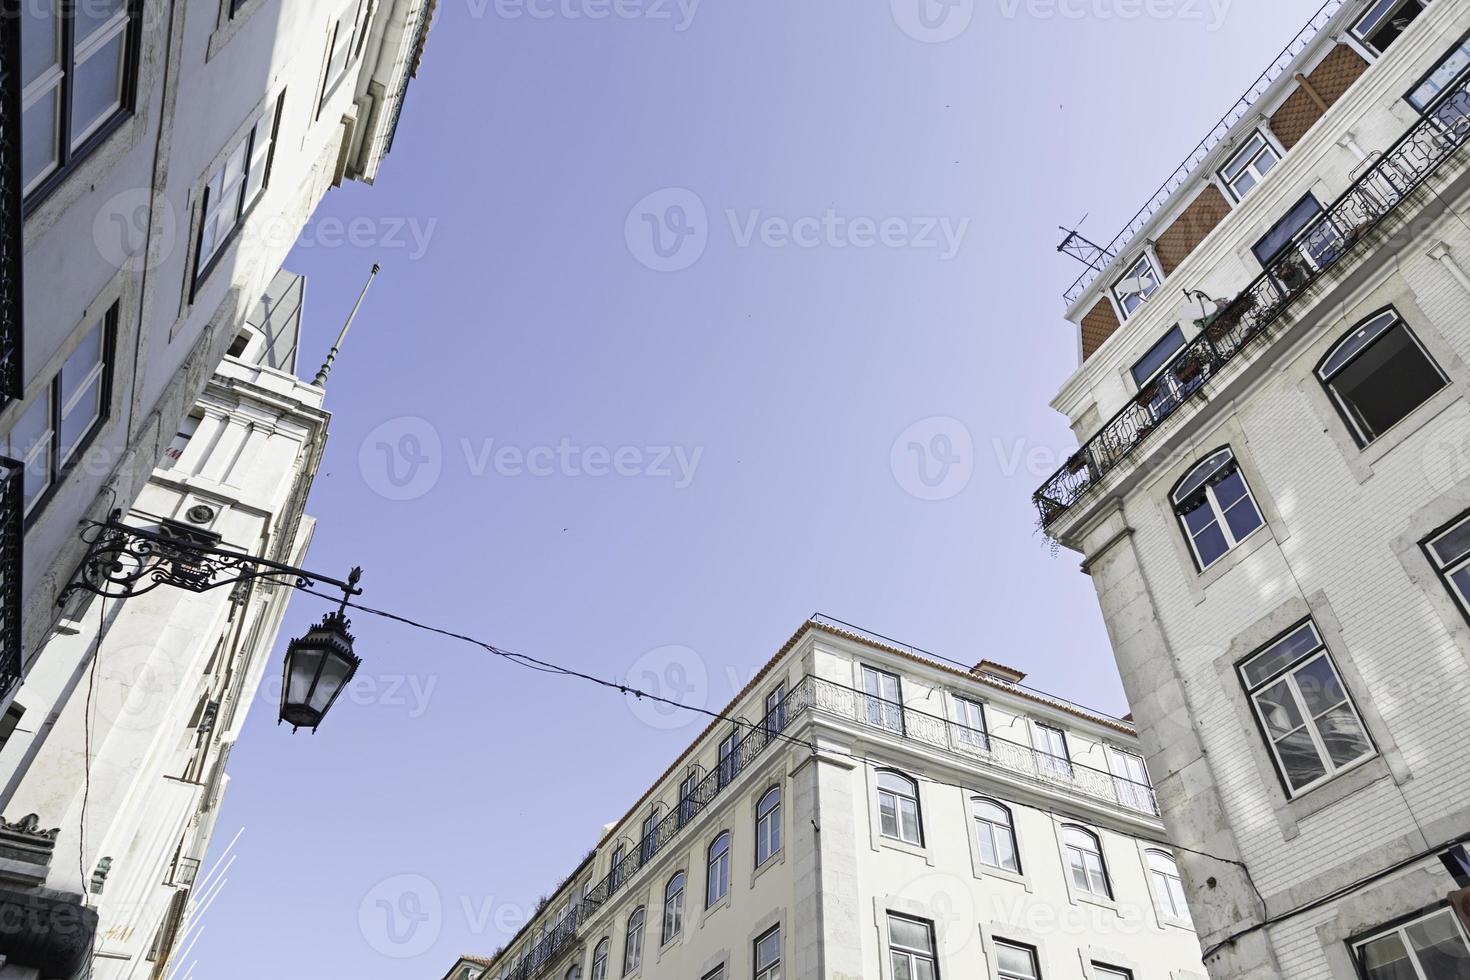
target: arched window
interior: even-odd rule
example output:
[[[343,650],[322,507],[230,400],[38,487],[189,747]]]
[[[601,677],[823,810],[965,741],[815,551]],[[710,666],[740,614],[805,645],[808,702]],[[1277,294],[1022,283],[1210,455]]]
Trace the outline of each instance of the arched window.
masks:
[[[591,970],[589,980],[607,980],[610,948],[610,941],[609,937],[604,937],[595,947],[591,965]]]
[[[569,967],[564,976],[564,980],[581,980],[581,968],[580,963],[574,963]]]
[[[1265,523],[1231,449],[1225,448],[1212,454],[1189,471],[1171,493],[1171,502],[1199,568],[1206,569]]]
[[[971,799],[981,863],[992,867],[1019,873],[1020,869],[1012,815],[1009,809],[992,800],[976,797]]]
[[[1362,447],[1386,432],[1449,383],[1445,375],[1395,310],[1391,306],[1354,328],[1328,352],[1316,371],[1332,402]]]
[[[666,885],[664,897],[664,908],[661,939],[661,944],[666,944],[681,934],[683,925],[686,875],[681,871],[675,874]]]
[[[1074,886],[1079,891],[1105,898],[1111,898],[1111,890],[1099,840],[1096,835],[1079,827],[1068,825],[1063,828],[1063,838]]]
[[[922,835],[920,809],[917,782],[891,769],[878,772],[878,803],[881,835],[917,845],[922,845]]]
[[[1168,854],[1162,851],[1151,849],[1146,852],[1150,880],[1161,914],[1175,920],[1192,921],[1185,899],[1181,877],[1175,860]]]
[[[640,906],[628,918],[622,975],[626,976],[640,969],[643,949],[643,934],[645,929],[646,909]]]
[[[707,855],[707,879],[706,908],[713,906],[728,894],[730,882],[730,848],[731,836],[729,831],[724,831],[718,835],[708,848]]]
[[[772,786],[761,798],[756,809],[756,867],[763,864],[781,849],[780,807],[781,795],[780,786]]]

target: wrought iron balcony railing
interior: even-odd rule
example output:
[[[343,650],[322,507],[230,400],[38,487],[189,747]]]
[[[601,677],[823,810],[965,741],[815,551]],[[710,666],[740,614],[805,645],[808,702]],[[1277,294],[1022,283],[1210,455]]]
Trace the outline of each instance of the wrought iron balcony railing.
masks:
[[[24,519],[23,464],[0,456],[0,703],[4,702],[19,683],[22,671],[21,594],[21,560]]]
[[[22,269],[23,261],[21,139],[21,71],[20,12],[17,0],[4,0],[0,22],[0,409],[12,399],[23,397],[24,381],[22,370]]]
[[[940,749],[1050,788],[1061,789],[1152,816],[1159,812],[1152,787],[1017,743],[807,674],[786,694],[781,703],[737,742],[735,749],[701,780],[604,877],[585,891],[510,971],[507,980],[534,980],[577,943],[580,927],[621,890],[727,788],[772,744],[782,741],[791,722],[806,712],[818,712]]]
[[[1033,495],[1043,527],[1049,527],[1111,471],[1119,465],[1164,422],[1204,388],[1205,382],[1267,331],[1319,278],[1345,261],[1374,230],[1460,150],[1470,136],[1470,73],[1467,69],[1425,109],[1420,119],[1349,186],[1348,190],[1301,230],[1272,264],[1237,295],[1200,322],[1200,333],[1182,348],[1154,380],[1092,437]]]

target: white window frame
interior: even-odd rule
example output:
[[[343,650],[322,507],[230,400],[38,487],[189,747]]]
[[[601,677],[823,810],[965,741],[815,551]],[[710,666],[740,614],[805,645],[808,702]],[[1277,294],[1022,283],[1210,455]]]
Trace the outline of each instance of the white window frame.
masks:
[[[773,785],[760,795],[756,808],[755,835],[755,866],[760,867],[780,853],[782,844],[781,839],[781,821],[782,793],[780,785]],[[767,801],[774,799],[774,802],[767,806]]]
[[[1378,755],[1373,739],[1332,655],[1313,620],[1307,619],[1297,624],[1249,656],[1238,665],[1237,671],[1288,799],[1297,798]],[[1324,774],[1299,787],[1295,787],[1271,734],[1271,728],[1258,700],[1260,694],[1274,688],[1283,680],[1305,729],[1324,769]],[[1314,722],[1343,706],[1349,708],[1367,746],[1364,754],[1341,764],[1334,763]],[[1325,659],[1344,695],[1344,700],[1333,705],[1315,717],[1310,712],[1295,675],[1319,659]],[[1245,672],[1251,664],[1266,657],[1283,644],[1293,639],[1304,629],[1310,629],[1314,644],[1258,682],[1252,682]]]
[[[210,175],[203,188],[190,291],[191,299],[230,246],[253,208],[263,196],[269,184],[286,94],[283,90],[267,104],[247,131]]]
[[[1070,750],[1066,731],[1058,726],[1038,721],[1033,721],[1035,736],[1038,769],[1068,779],[1074,778],[1075,772],[1070,755]],[[1060,743],[1060,755],[1055,750],[1055,746],[1050,744],[1050,735],[1055,735]]]
[[[643,934],[646,929],[646,907],[640,906],[629,915],[627,926],[622,974],[625,977],[641,969],[643,950]]]
[[[777,925],[758,936],[753,942],[753,980],[781,980],[781,926]],[[762,961],[761,956],[762,946],[774,938],[774,956]]]
[[[661,945],[666,945],[682,935],[684,922],[685,896],[687,885],[687,874],[681,869],[671,877],[665,887],[663,917],[661,932]]]
[[[988,726],[984,702],[975,698],[955,693],[952,697],[956,718],[956,737],[961,744],[985,751],[989,748]]]
[[[996,967],[998,980],[1041,980],[1042,976],[1037,948],[1017,942],[1002,939],[997,937],[993,940],[997,955],[997,962]],[[1000,951],[1003,948],[1023,955],[1029,960],[1031,973],[1025,974],[1007,971],[1000,964]]]
[[[768,693],[765,699],[765,711],[762,722],[763,727],[768,737],[773,737],[785,730],[785,707],[784,702],[786,691],[786,686],[783,680],[772,690]]]
[[[1437,917],[1445,916],[1449,918],[1462,942],[1470,949],[1470,936],[1452,908],[1440,907],[1392,927],[1378,931],[1352,944],[1353,959],[1364,977],[1368,976],[1363,961],[1363,952],[1366,947],[1396,934],[1409,956],[1409,961],[1419,980],[1437,980],[1427,973],[1420,962],[1417,952],[1408,939],[1407,931],[1410,927]]]
[[[929,966],[929,976],[938,980],[939,975],[934,925],[932,921],[887,911],[887,926],[890,963],[893,977],[899,976],[898,961],[903,960],[907,962],[907,976],[912,980],[918,980],[920,974],[917,968],[919,961],[927,962]],[[926,929],[928,940],[927,948],[923,949],[902,945],[894,939],[893,932],[894,919]]]
[[[1157,292],[1165,278],[1154,264],[1152,257],[1146,249],[1129,267],[1127,271],[1115,279],[1110,289],[1114,301],[1123,320],[1127,320]],[[1122,283],[1131,279],[1142,279],[1146,276],[1151,284],[1141,292],[1120,292],[1119,287]]]
[[[1018,837],[1015,830],[1015,817],[1012,808],[996,800],[986,797],[976,796],[971,798],[971,814],[977,837],[977,858],[983,866],[1020,875],[1024,866],[1020,856]],[[1008,842],[1013,865],[1009,867],[1002,863],[991,863],[985,860],[984,840],[989,839],[992,853],[1000,860],[1001,852],[998,841],[1003,834]],[[1004,814],[1004,822],[998,822],[977,812],[977,804],[996,808]]]
[[[1265,516],[1238,458],[1229,447],[1224,447],[1212,453],[1189,470],[1170,493],[1170,504],[1195,564],[1201,572],[1208,569],[1266,526]],[[1182,509],[1185,501],[1193,498],[1203,486],[1212,522],[1205,527],[1219,527],[1227,545],[1220,554],[1207,561],[1199,548],[1197,535],[1191,531]],[[1224,480],[1213,480],[1216,476],[1223,473],[1227,478],[1231,470],[1239,474],[1246,493],[1243,497],[1229,503],[1228,507],[1222,503],[1216,491],[1216,485]],[[1244,503],[1248,502],[1254,510],[1259,523],[1243,536],[1237,536],[1226,517],[1226,509],[1233,511]]]
[[[730,887],[731,850],[732,838],[730,831],[726,830],[720,832],[706,849],[706,909],[710,909],[728,896]],[[724,840],[724,848],[717,855],[714,849]],[[716,890],[715,885],[718,885],[718,894]]]
[[[605,936],[595,945],[590,970],[589,980],[607,980],[608,970],[608,962],[610,958],[610,937]]]
[[[880,836],[918,847],[924,847],[924,838],[922,824],[922,811],[918,781],[903,773],[892,769],[879,769],[876,775],[877,798]],[[884,797],[891,799],[891,808],[894,815],[894,832],[890,833],[883,827]],[[908,789],[900,790],[883,786],[885,776],[907,785]],[[912,802],[912,820],[906,820],[906,814],[902,805],[904,801]]]
[[[1262,129],[1257,129],[1252,132],[1243,145],[1217,172],[1218,177],[1235,203],[1239,203],[1265,179],[1281,160],[1281,154]],[[1251,185],[1243,191],[1237,189],[1237,182],[1247,174],[1253,179]],[[1272,162],[1263,169],[1259,167],[1260,160],[1269,156]],[[1236,171],[1234,178],[1227,174],[1245,159],[1244,165]]]
[[[1074,891],[1097,898],[1111,901],[1113,897],[1113,886],[1102,849],[1102,840],[1100,834],[1076,824],[1062,824],[1061,829],[1062,841],[1068,864],[1068,872]],[[1074,842],[1074,835],[1091,844],[1087,846]],[[1103,891],[1097,891],[1095,878],[1101,881]],[[1085,881],[1079,881],[1077,875],[1080,870]]]
[[[1150,814],[1157,813],[1156,801],[1148,771],[1146,762],[1139,753],[1123,749],[1114,745],[1107,745],[1107,754],[1110,768],[1116,780],[1115,785],[1120,803],[1131,809]]]
[[[1188,923],[1192,921],[1180,872],[1175,858],[1167,852],[1154,848],[1145,849],[1147,869],[1156,907],[1161,915],[1171,920]],[[1156,863],[1161,861],[1166,863],[1163,867]]]
[[[862,663],[861,672],[865,702],[865,717],[869,725],[901,735],[905,733],[905,722],[903,705],[902,678],[896,673]],[[891,680],[892,697],[887,689]]]
[[[718,786],[722,788],[730,784],[738,774],[738,755],[739,733],[738,728],[720,741],[718,748],[718,773],[717,780]]]

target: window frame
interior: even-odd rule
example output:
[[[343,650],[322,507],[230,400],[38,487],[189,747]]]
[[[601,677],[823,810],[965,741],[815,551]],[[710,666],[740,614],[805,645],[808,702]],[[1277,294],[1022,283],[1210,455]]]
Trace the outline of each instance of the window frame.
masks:
[[[1000,937],[993,937],[993,944],[996,948],[996,974],[999,980],[1043,980],[1038,947]],[[1018,974],[1003,972],[999,962],[999,951],[1001,947],[1023,953],[1029,958],[1032,971],[1032,977],[1024,977]]]
[[[717,775],[717,783],[720,788],[724,788],[734,781],[739,772],[738,759],[739,731],[738,725],[732,732],[720,741],[718,746]]]
[[[752,967],[754,980],[769,980],[780,975],[782,960],[781,925],[778,923],[760,934],[752,942]],[[763,943],[773,936],[776,940],[775,949],[775,957],[763,966],[760,957],[760,949]]]
[[[1467,32],[1440,58],[1428,69],[1416,79],[1414,83],[1405,93],[1403,98],[1422,118],[1427,111],[1442,95],[1446,89],[1442,88],[1421,104],[1415,99],[1416,93],[1432,80],[1455,55],[1470,48],[1470,32]],[[1451,85],[1461,77],[1467,69],[1464,68],[1449,80]]]
[[[270,186],[288,89],[282,89],[274,99],[267,101],[267,109],[245,133],[240,142],[231,142],[224,157],[206,174],[198,208],[198,225],[194,237],[194,249],[188,294],[190,305],[194,302],[200,290],[234,243],[251,214],[263,199]],[[244,144],[243,166],[238,187],[239,199],[235,206],[231,227],[219,238],[207,259],[204,255],[204,236],[209,223],[211,202],[209,187],[216,175],[225,173],[236,148]],[[271,121],[268,127],[270,146],[263,163],[264,173],[252,200],[246,201],[246,193],[250,185],[259,122],[269,116]]]
[[[1057,734],[1060,738],[1063,754],[1059,756],[1047,749],[1037,745],[1034,749],[1038,756],[1039,767],[1048,770],[1054,775],[1070,779],[1075,778],[1075,769],[1070,753],[1070,746],[1065,728],[1033,719],[1033,727],[1036,732],[1049,732]],[[1041,762],[1040,759],[1050,759],[1049,763]]]
[[[886,932],[891,976],[896,978],[899,974],[895,961],[901,956],[908,961],[908,977],[912,980],[918,980],[919,974],[915,967],[916,961],[927,960],[930,966],[930,977],[934,980],[939,980],[940,974],[937,950],[937,938],[933,921],[913,916],[886,910]],[[895,920],[922,927],[926,931],[928,938],[928,948],[923,950],[899,944],[893,937],[893,924]]]
[[[1396,933],[1401,934],[1409,927],[1442,915],[1448,916],[1466,947],[1470,950],[1470,932],[1460,920],[1454,909],[1446,903],[1440,902],[1421,909],[1361,933],[1349,939],[1347,943],[1353,964],[1361,980],[1370,980],[1362,953],[1365,946]],[[1405,947],[1413,958],[1411,963],[1418,977],[1425,975],[1417,954],[1406,942]]]
[[[760,868],[782,852],[781,827],[782,789],[778,783],[767,788],[758,799],[755,810],[755,867]],[[765,842],[766,850],[762,857],[762,829],[766,832]],[[774,797],[774,802],[767,806],[767,802]]]
[[[65,360],[30,405],[22,407],[4,438],[8,441],[27,412],[45,402],[48,428],[45,444],[46,448],[47,483],[24,510],[24,529],[32,527],[46,507],[83,459],[95,440],[112,416],[115,379],[117,334],[121,311],[119,302],[114,302],[95,324],[82,337],[89,337],[94,330],[101,330],[100,345],[99,405],[97,416],[77,439],[66,461],[61,461],[62,386]],[[12,457],[23,463],[23,470],[29,471],[29,463],[22,456],[32,455],[16,452],[12,446]],[[80,344],[67,356],[67,360],[80,348]]]
[[[1372,760],[1381,752],[1343,675],[1314,618],[1309,615],[1253,650],[1234,665],[1252,715],[1287,800],[1295,800]],[[1315,726],[1316,719],[1305,704],[1297,684],[1290,679],[1292,672],[1316,660],[1320,656],[1324,656],[1345,696],[1344,702],[1352,711],[1368,748],[1364,754],[1340,766],[1333,762]],[[1291,696],[1325,771],[1323,775],[1294,789],[1256,698],[1258,693],[1268,690],[1284,678]],[[1246,674],[1247,666],[1269,653],[1283,641],[1295,635],[1304,627],[1310,627],[1318,642],[1311,648],[1253,685]],[[1328,711],[1335,710],[1342,705],[1336,705]]]
[[[1381,58],[1387,49],[1380,49],[1370,39],[1392,17],[1410,3],[1419,2],[1419,0],[1389,0],[1390,5],[1374,22],[1371,28],[1365,30],[1362,26],[1374,12],[1373,8],[1365,11],[1348,29],[1348,33],[1367,50],[1377,58]],[[1424,12],[1428,0],[1424,0],[1420,5],[1420,13]]]
[[[1158,848],[1144,848],[1145,865],[1155,906],[1160,915],[1172,921],[1192,924],[1192,915],[1188,905],[1186,892],[1176,858],[1168,852]],[[1179,904],[1183,906],[1182,913],[1174,909],[1175,897],[1169,886],[1171,881],[1178,885]],[[1164,858],[1172,868],[1172,872],[1156,868],[1153,863],[1155,858]],[[1164,883],[1162,896],[1157,883],[1160,879]],[[1165,908],[1161,901],[1165,896],[1168,900],[1169,908]]]
[[[1359,321],[1342,334],[1327,350],[1314,369],[1313,374],[1359,449],[1364,449],[1385,436],[1446,388],[1452,384],[1450,377],[1397,308],[1389,304]],[[1384,430],[1371,436],[1361,429],[1332,383],[1332,379],[1340,375],[1400,327],[1441,380],[1440,386]],[[1380,322],[1386,324],[1346,360],[1329,370],[1329,365],[1346,346]]]
[[[610,957],[610,936],[603,936],[594,947],[592,958],[590,962],[589,980],[607,980],[608,968]],[[599,973],[599,964],[601,968]]]
[[[1282,285],[1282,280],[1277,274],[1289,253],[1298,261],[1306,263],[1304,271],[1309,279],[1341,256],[1341,249],[1332,254],[1335,246],[1326,242],[1321,255],[1315,254],[1301,235],[1322,217],[1328,215],[1326,224],[1337,230],[1337,225],[1315,194],[1309,190],[1289,208],[1251,248],[1252,254],[1277,285]],[[1259,249],[1309,201],[1315,205],[1316,210],[1302,221],[1301,225],[1273,252],[1263,258]],[[1340,241],[1340,234],[1333,241]]]
[[[342,15],[334,19],[329,29],[327,44],[324,56],[321,92],[314,119],[319,121],[328,103],[340,88],[359,59],[362,51],[361,35],[367,33],[370,26],[371,7],[368,0],[348,0],[351,4],[351,35],[347,38],[345,60],[334,78],[331,73],[333,55],[338,52],[337,42],[349,11],[344,10]]]
[[[1062,843],[1070,886],[1074,893],[1111,902],[1114,898],[1114,887],[1103,847],[1101,835],[1079,824],[1065,823],[1060,825]],[[1091,868],[1087,866],[1086,855],[1096,856],[1104,891],[1100,894],[1092,888]],[[1079,884],[1075,876],[1077,869],[1072,863],[1072,854],[1075,850],[1082,857],[1083,870],[1087,878],[1086,886]],[[1093,845],[1091,851],[1068,841],[1069,832],[1078,834],[1091,841]]]
[[[1442,560],[1434,550],[1435,543],[1470,523],[1470,511],[1466,511],[1447,523],[1435,529],[1420,542],[1421,549],[1466,623],[1470,625],[1470,595],[1462,591],[1454,582],[1453,575],[1470,565],[1470,547],[1449,561]]]
[[[641,970],[643,955],[643,934],[646,930],[646,906],[640,905],[633,910],[626,922],[624,955],[621,976],[626,977]],[[636,919],[637,929],[633,928]]]
[[[772,690],[768,692],[764,700],[765,711],[762,720],[762,726],[767,738],[771,739],[785,731],[786,723],[785,699],[786,695],[786,684],[783,679]]]
[[[723,830],[715,838],[706,849],[706,896],[705,909],[709,910],[729,896],[731,881],[731,849],[733,841],[731,831]],[[718,867],[722,887],[716,897],[711,885]],[[725,845],[717,856],[715,849],[723,841]]]
[[[1272,172],[1281,161],[1282,155],[1271,140],[1261,128],[1253,130],[1242,146],[1217,169],[1216,174],[1234,203],[1239,204]],[[1250,187],[1243,191],[1238,191],[1234,182],[1247,172],[1252,174],[1254,181]],[[1227,177],[1227,172],[1244,157],[1248,155],[1250,159],[1233,178]],[[1268,153],[1274,160],[1263,172],[1256,166],[1257,162]],[[1258,139],[1262,145],[1251,154],[1252,148]]]
[[[141,63],[143,0],[123,0],[127,14],[120,71],[120,95],[118,107],[74,147],[70,136],[74,81],[76,67],[74,11],[58,3],[59,80],[55,82],[57,109],[53,122],[57,153],[54,168],[28,190],[22,185],[22,220],[31,214],[62,184],[125,122],[136,114]],[[21,119],[17,119],[18,147],[24,140],[25,93],[20,96]],[[33,89],[39,83],[38,79],[32,82]]]
[[[864,717],[870,726],[901,735],[906,735],[906,720],[903,702],[902,676],[896,673],[861,662],[860,671],[864,701]],[[884,679],[893,681],[894,699],[888,698],[881,693]],[[879,695],[868,692],[868,680],[871,675],[878,683]],[[876,707],[880,716],[879,720],[873,720]],[[896,716],[897,722],[896,728],[891,720]]]
[[[1158,292],[1166,278],[1155,264],[1149,251],[1145,249],[1123,274],[1115,278],[1108,289],[1123,321],[1128,320]],[[1141,267],[1146,271],[1152,282],[1152,287],[1145,292],[1139,293],[1120,293],[1118,287],[1125,281],[1131,278],[1143,279],[1142,274],[1136,274]],[[1130,308],[1124,300],[1124,296],[1137,297],[1137,303]]]
[[[1185,472],[1169,491],[1168,501],[1197,572],[1202,573],[1213,567],[1268,525],[1265,514],[1240,461],[1229,444],[1216,448],[1205,455]],[[1229,460],[1214,467],[1205,478],[1206,482],[1227,467],[1233,466],[1245,489],[1245,496],[1230,503],[1228,507],[1222,505],[1214,489],[1223,479],[1202,484],[1214,523],[1226,538],[1226,548],[1217,556],[1206,563],[1197,543],[1197,537],[1190,529],[1181,508],[1184,488],[1189,487],[1188,499],[1192,499],[1201,487],[1191,485],[1197,475],[1221,456],[1228,456]],[[1259,523],[1242,537],[1238,537],[1226,518],[1226,511],[1239,507],[1243,500],[1248,500],[1256,513]]]
[[[1017,875],[1024,875],[1024,867],[1019,846],[1019,839],[1016,831],[1014,811],[1004,803],[993,798],[978,795],[970,797],[970,815],[972,823],[972,833],[976,834],[977,850],[977,860],[982,866],[994,870]],[[1015,864],[1014,869],[1001,864],[992,864],[984,860],[984,849],[979,840],[980,824],[988,829],[991,839],[991,847],[999,860],[1000,853],[996,840],[996,830],[1003,830],[1009,838],[1011,854]],[[1004,825],[996,824],[994,820],[976,814],[975,804],[982,804],[992,806],[1000,810],[1004,815],[1005,821]]]
[[[687,881],[687,873],[681,869],[673,874],[666,884],[664,891],[663,919],[661,925],[661,946],[665,946],[682,936],[684,924],[685,900]]]
[[[971,696],[952,692],[952,699],[956,717],[957,738],[962,743],[985,751],[989,751],[989,740],[988,721],[984,700]],[[969,708],[978,718],[978,727],[971,723]]]
[[[677,818],[678,826],[682,828],[693,820],[697,812],[695,804],[695,799],[699,782],[699,775],[697,770],[692,769],[680,783],[678,789]]]
[[[879,819],[878,828],[880,837],[921,848],[925,846],[925,839],[919,781],[896,769],[886,767],[876,770],[875,778],[876,801]],[[895,833],[889,834],[883,824],[883,799],[885,795],[892,796],[894,804],[893,808]],[[904,821],[901,803],[905,799],[913,802],[913,821],[914,839],[904,836]],[[884,776],[891,777],[904,783],[911,789],[908,793],[883,786]]]
[[[1090,961],[1091,969],[1094,975],[1092,980],[1106,980],[1110,977],[1120,980],[1134,980],[1135,976],[1132,970],[1097,961]]]

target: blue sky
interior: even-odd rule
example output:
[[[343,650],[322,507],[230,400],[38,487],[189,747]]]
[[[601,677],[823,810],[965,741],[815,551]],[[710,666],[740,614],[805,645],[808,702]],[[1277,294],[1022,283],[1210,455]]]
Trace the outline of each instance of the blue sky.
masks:
[[[376,187],[348,186],[329,195],[290,262],[309,277],[303,374],[314,371],[374,261],[384,266],[328,387],[333,436],[309,508],[321,523],[307,564],[329,574],[364,565],[364,601],[602,675],[642,677],[718,709],[813,611],[823,611],[969,663],[988,657],[1029,670],[1032,684],[1116,714],[1126,710],[1089,579],[1037,536],[1030,495],[1075,442],[1048,402],[1074,365],[1075,343],[1059,297],[1081,268],[1054,251],[1065,223],[1106,242],[1318,6],[1317,0],[958,0],[947,19],[918,17],[917,1],[444,0],[392,154]],[[314,737],[276,727],[276,704],[257,703],[236,749],[214,851],[234,857],[188,958],[199,980],[291,976],[438,977],[459,952],[491,952],[700,729],[703,721],[630,708],[614,693],[511,667],[459,643],[357,616],[360,679]],[[321,601],[303,595],[293,604],[280,645],[323,612]]]

